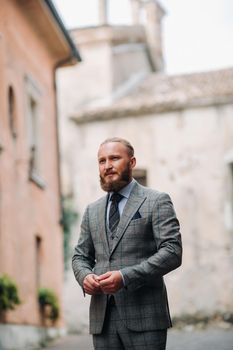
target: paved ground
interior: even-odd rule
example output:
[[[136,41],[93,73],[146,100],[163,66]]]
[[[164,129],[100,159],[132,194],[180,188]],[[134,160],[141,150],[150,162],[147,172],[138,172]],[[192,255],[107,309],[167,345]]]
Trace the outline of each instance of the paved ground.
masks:
[[[173,329],[169,331],[168,337],[167,350],[233,350],[233,329],[210,328],[203,330],[195,330],[187,328],[186,330],[177,330]],[[45,349],[50,350],[93,350],[91,337],[88,335],[71,335],[67,337],[55,342],[51,344]]]

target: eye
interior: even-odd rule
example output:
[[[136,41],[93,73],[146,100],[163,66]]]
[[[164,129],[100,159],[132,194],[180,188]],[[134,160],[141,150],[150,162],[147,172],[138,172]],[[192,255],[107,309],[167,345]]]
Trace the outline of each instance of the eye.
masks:
[[[100,165],[105,163],[105,160],[104,159],[100,159],[99,162]]]

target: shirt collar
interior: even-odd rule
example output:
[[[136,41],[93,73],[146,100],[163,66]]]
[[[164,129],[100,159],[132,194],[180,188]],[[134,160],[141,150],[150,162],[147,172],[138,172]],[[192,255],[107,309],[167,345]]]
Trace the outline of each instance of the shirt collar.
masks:
[[[128,199],[132,190],[133,187],[136,181],[135,179],[131,179],[133,180],[119,191],[117,192],[126,198]],[[110,195],[109,197],[110,199],[113,192],[110,192]]]

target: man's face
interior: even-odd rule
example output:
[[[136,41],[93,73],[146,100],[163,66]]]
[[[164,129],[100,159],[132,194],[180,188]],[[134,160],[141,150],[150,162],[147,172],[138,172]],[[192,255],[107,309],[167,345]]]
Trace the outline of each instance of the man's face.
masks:
[[[136,163],[135,157],[130,157],[127,147],[123,144],[119,142],[110,142],[104,144],[100,146],[98,154],[99,169],[100,179],[100,183],[103,190],[108,192],[113,191],[118,191],[125,186],[131,181],[132,177],[132,170]]]

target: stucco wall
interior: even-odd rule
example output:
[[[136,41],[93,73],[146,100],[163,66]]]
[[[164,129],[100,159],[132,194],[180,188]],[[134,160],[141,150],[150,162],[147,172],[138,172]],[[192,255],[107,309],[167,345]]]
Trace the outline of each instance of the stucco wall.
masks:
[[[57,152],[55,99],[54,82],[54,57],[50,54],[44,37],[39,34],[28,18],[26,11],[16,1],[6,1],[1,4],[0,17],[0,42],[1,60],[3,73],[0,80],[0,104],[1,108],[0,133],[0,139],[4,149],[0,156],[0,266],[0,273],[8,273],[17,283],[22,304],[14,310],[7,314],[7,323],[40,325],[40,316],[37,298],[38,286],[52,288],[62,302],[63,274],[63,261],[62,232],[59,224],[60,216]],[[44,189],[40,188],[35,182],[29,181],[30,149],[29,142],[29,127],[27,117],[27,96],[26,77],[30,79],[38,93],[39,121],[38,127],[40,136],[39,145],[40,175],[45,185]],[[8,90],[11,85],[14,92],[15,103],[16,139],[12,136],[9,124]],[[36,236],[41,238],[40,267],[40,274],[39,281],[37,276],[38,266],[36,256]],[[63,314],[61,309],[61,318],[58,325],[63,325]]]

